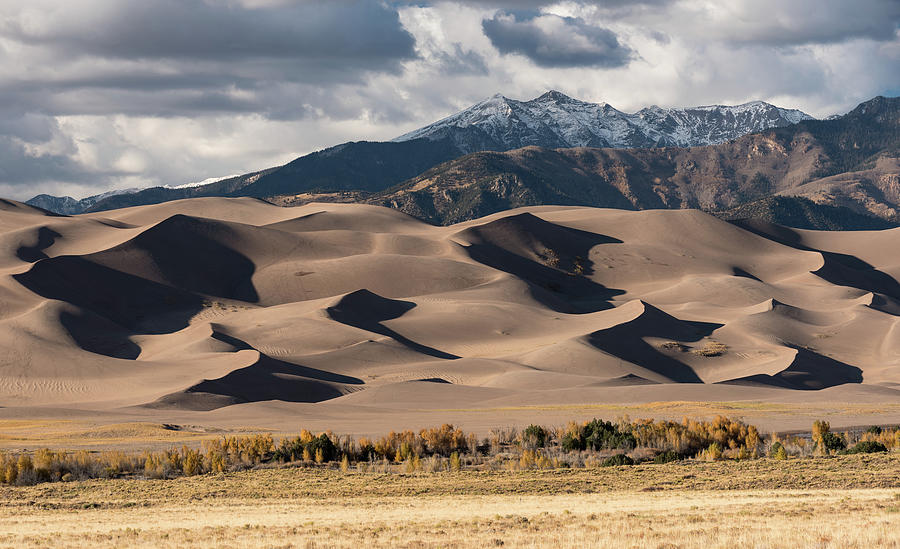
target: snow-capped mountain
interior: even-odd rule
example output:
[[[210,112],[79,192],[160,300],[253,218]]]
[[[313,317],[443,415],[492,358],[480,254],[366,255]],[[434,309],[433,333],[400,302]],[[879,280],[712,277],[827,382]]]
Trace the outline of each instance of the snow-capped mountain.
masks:
[[[554,90],[530,101],[517,101],[496,95],[452,116],[388,142],[350,142],[305,155],[285,165],[226,179],[215,178],[201,182],[128,191],[115,191],[78,200],[68,197],[36,196],[26,203],[59,213],[73,214],[202,196],[251,196],[263,198],[314,192],[350,191],[379,192],[417,175],[439,164],[473,152],[486,151],[505,151],[531,145],[548,148],[597,147],[627,148],[675,146],[684,147],[722,143],[756,131],[795,123],[813,118],[800,111],[781,108],[759,101],[737,106],[714,106],[666,109],[654,106],[631,114],[620,111],[605,103],[597,104],[576,100]]]
[[[83,213],[93,205],[107,198],[118,195],[134,193],[140,190],[136,188],[114,190],[87,197],[79,200],[68,196],[59,197],[46,194],[40,194],[25,202],[29,205],[37,207],[53,212],[65,215],[71,215]]]
[[[631,114],[620,111],[605,103],[595,104],[574,99],[556,91],[550,91],[531,101],[516,101],[498,94],[454,115],[394,139],[401,142],[424,137],[431,140],[449,139],[466,153],[484,150],[507,150],[532,145],[551,148],[588,147],[604,147],[625,148],[675,146],[684,147],[723,143],[749,133],[791,124],[813,118],[799,110],[785,109],[760,101],[734,106],[721,105],[668,109],[652,106]]]

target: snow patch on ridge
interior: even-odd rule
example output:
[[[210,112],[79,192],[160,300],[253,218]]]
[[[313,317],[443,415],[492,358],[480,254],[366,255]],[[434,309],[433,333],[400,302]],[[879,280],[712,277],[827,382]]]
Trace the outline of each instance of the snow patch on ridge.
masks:
[[[722,143],[749,133],[792,124],[814,118],[799,110],[782,108],[760,101],[754,101],[735,106],[717,105],[668,109],[652,106],[632,114],[620,111],[605,103],[591,103],[571,98],[557,91],[550,91],[530,101],[517,101],[497,94],[466,109],[432,124],[398,137],[392,141],[406,141],[419,138],[435,140],[449,138],[465,152],[484,150],[506,150],[531,145],[553,148],[570,147],[606,147],[625,148],[671,146],[687,147]]]
[[[203,186],[227,179],[235,178],[240,176],[241,174],[226,175],[228,176],[216,177],[208,178],[204,180],[196,182],[191,182],[183,184],[177,185],[165,185],[164,188],[177,189],[190,188]]]

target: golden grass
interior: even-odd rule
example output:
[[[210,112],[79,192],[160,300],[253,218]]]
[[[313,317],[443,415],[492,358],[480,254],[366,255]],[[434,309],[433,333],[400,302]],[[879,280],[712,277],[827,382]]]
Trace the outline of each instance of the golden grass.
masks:
[[[428,410],[421,411],[456,412],[479,412],[492,413],[508,411],[602,411],[611,414],[627,415],[638,417],[647,412],[670,415],[674,417],[693,417],[697,418],[719,415],[731,415],[735,412],[742,412],[754,417],[778,416],[807,417],[813,418],[839,416],[872,415],[900,413],[900,405],[885,403],[872,404],[856,403],[834,403],[828,404],[810,403],[794,404],[757,401],[710,402],[696,401],[660,401],[656,402],[629,404],[583,404],[515,406],[484,408],[455,408]]]
[[[38,511],[22,516],[4,516],[0,544],[19,547],[67,546],[84,547],[179,547],[191,545],[243,547],[631,547],[646,548],[679,547],[898,547],[896,503],[891,492],[880,490],[833,492],[743,492],[730,494],[727,498],[705,492],[652,494],[622,492],[610,495],[502,496],[453,496],[427,499],[410,497],[316,502],[229,501],[225,503],[180,504],[110,510],[87,509],[74,512]]]
[[[489,435],[484,425],[491,425],[498,413],[517,414],[523,426],[543,418],[542,411],[554,416],[564,412],[565,419],[600,417],[607,419],[651,417],[672,419],[678,421],[685,417],[708,419],[721,415],[756,423],[769,422],[769,429],[785,418],[790,418],[794,426],[798,417],[806,420],[823,419],[859,425],[885,422],[885,418],[900,418],[900,404],[828,403],[789,404],[758,401],[707,402],[687,401],[661,401],[635,404],[591,404],[512,406],[508,407],[422,410],[430,415],[452,412],[462,413],[463,427],[467,421],[481,426],[481,431],[474,430],[479,437]],[[294,435],[298,426],[290,426],[287,430],[265,426],[177,425],[174,429],[161,424],[144,421],[105,423],[98,420],[76,419],[0,419],[0,449],[14,452],[26,449],[50,448],[72,450],[160,451],[183,445],[199,447],[202,442],[226,436],[270,433],[277,437]],[[370,426],[367,435],[378,436],[382,430]],[[484,422],[489,415],[492,422]],[[330,427],[324,424],[318,430]]]
[[[900,547],[900,454],[794,460],[705,463],[696,462],[587,470],[413,474],[342,473],[332,469],[278,468],[160,481],[142,480],[106,480],[0,488],[0,546],[176,547],[186,545],[296,547],[611,547]]]
[[[84,421],[49,419],[39,420],[0,420],[0,449],[13,449],[47,447],[62,448],[71,450],[84,449],[122,449],[127,450],[136,448],[156,450],[182,444],[199,445],[201,441],[221,438],[223,433],[260,433],[272,431],[263,428],[245,427],[226,430],[212,429],[196,426],[169,426],[162,424],[146,422],[135,422],[104,424]]]

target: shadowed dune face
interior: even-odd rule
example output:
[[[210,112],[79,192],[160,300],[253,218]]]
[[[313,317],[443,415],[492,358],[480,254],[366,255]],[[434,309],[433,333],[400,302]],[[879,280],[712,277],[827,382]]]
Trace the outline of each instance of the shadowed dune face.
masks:
[[[247,199],[198,199],[73,217],[55,217],[12,203],[0,205],[0,338],[0,406],[71,405],[100,410],[126,407],[151,413],[198,412],[266,405],[279,414],[288,406],[315,406],[334,414],[341,410],[385,411],[603,402],[612,398],[691,400],[700,384],[732,400],[761,394],[801,402],[823,389],[856,388],[875,399],[900,398],[900,262],[884,249],[900,250],[900,231],[821,233],[757,225],[735,226],[696,211],[626,211],[568,207],[524,208],[449,227],[434,227],[387,208],[322,203],[286,209]]]
[[[800,250],[814,251],[822,254],[824,261],[823,266],[813,273],[827,281],[837,285],[856,287],[868,291],[896,297],[900,294],[900,282],[862,259],[851,254],[819,249],[805,242],[799,230],[772,225],[757,221],[742,221],[735,224],[755,233]],[[884,249],[885,254],[889,254],[890,250]]]
[[[361,380],[351,377],[318,370],[274,359],[261,354],[259,358],[253,365],[235,370],[218,379],[204,380],[184,390],[164,396],[148,406],[158,408],[182,408],[194,410],[209,410],[232,404],[277,400],[289,402],[318,402],[339,397],[355,390],[354,385],[363,384]]]
[[[783,380],[791,387],[801,389],[820,389],[846,383],[861,383],[863,379],[861,369],[841,362],[803,348],[798,348],[796,357],[790,366],[774,376]]]
[[[459,357],[415,342],[385,326],[382,321],[398,318],[416,306],[413,302],[402,301],[385,299],[367,290],[359,290],[345,296],[333,306],[327,308],[327,314],[332,320],[370,332],[388,337],[416,352],[436,358],[449,359],[455,359]]]
[[[623,243],[620,240],[547,222],[529,213],[523,213],[506,217],[464,230],[457,236],[467,242],[466,251],[473,260],[510,274],[533,285],[533,295],[545,305],[561,312],[591,312],[610,308],[609,300],[625,291],[606,288],[590,279],[595,270],[588,254],[593,248],[602,244]]]
[[[679,320],[649,305],[642,303],[642,311],[639,316],[632,320],[618,324],[610,328],[592,333],[587,338],[592,345],[612,355],[634,364],[640,365],[656,374],[661,382],[690,383],[702,383],[701,379],[691,367],[671,356],[664,354],[644,340],[648,338],[661,338],[676,345],[696,342],[709,335],[724,325],[715,323],[694,322]]]
[[[62,256],[39,261],[25,273],[12,275],[22,286],[45,298],[67,302],[94,313],[132,331],[148,333],[171,333],[187,326],[191,317],[202,308],[202,298],[191,292],[99,264],[86,257]]]
[[[104,252],[93,254],[92,258],[96,263],[125,272],[133,271],[138,275],[146,273],[148,268],[154,269],[156,281],[194,293],[248,302],[257,302],[259,298],[250,280],[255,270],[254,262],[238,250],[237,243],[242,243],[242,234],[229,224],[181,215],[176,215],[143,232],[130,241]]]
[[[53,245],[56,239],[62,235],[48,227],[40,227],[38,231],[36,240],[38,241],[33,245],[22,245],[16,251],[16,256],[23,261],[30,262],[34,262],[48,257],[43,250]]]

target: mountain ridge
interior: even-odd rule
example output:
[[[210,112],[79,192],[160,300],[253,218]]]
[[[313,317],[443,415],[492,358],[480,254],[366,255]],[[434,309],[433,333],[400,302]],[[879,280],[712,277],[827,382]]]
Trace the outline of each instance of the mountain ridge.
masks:
[[[665,208],[670,209],[696,208],[708,211],[725,211],[772,196],[805,198],[819,205],[849,208],[850,212],[838,211],[842,220],[858,220],[861,224],[841,228],[862,228],[878,224],[851,214],[880,218],[896,225],[900,218],[900,99],[874,98],[837,120],[809,121],[747,135],[723,144],[689,148],[569,148],[549,149],[529,147],[503,152],[478,152],[449,161],[391,189],[368,197],[370,203],[388,206],[442,225],[457,222],[510,208],[547,204],[643,209]],[[789,222],[797,211],[806,212],[805,222],[823,218],[823,208],[815,212],[805,203],[796,199],[789,208],[775,204]],[[818,223],[818,228],[829,228],[827,223]]]
[[[349,142],[301,157],[285,165],[196,187],[146,189],[135,193],[115,194],[88,206],[89,212],[203,196],[254,197],[287,206],[312,202],[361,202],[393,207],[435,223],[446,224],[524,205],[561,204],[635,209],[658,208],[698,208],[725,216],[749,214],[803,228],[856,229],[895,225],[900,219],[900,98],[875,97],[840,117],[821,120],[809,119],[752,133],[718,144],[693,147],[599,148],[574,147],[546,148],[532,146],[504,151],[483,151],[462,155],[459,137],[488,135],[476,125],[465,127],[462,134],[440,120],[444,133],[391,142]],[[584,103],[550,91],[534,101],[572,104],[614,111],[613,107]],[[558,143],[559,137],[549,129],[532,123],[529,135],[545,134],[546,139]],[[750,111],[769,107],[763,102],[753,102],[728,109]],[[714,105],[692,109],[720,114],[723,107]],[[45,199],[33,204],[53,211]],[[665,113],[657,107],[647,107],[646,112]],[[577,125],[570,127],[570,135],[580,135]],[[779,200],[759,201],[778,196]]]
[[[754,101],[734,106],[718,105],[665,109],[654,105],[630,114],[618,110],[607,103],[591,103],[572,98],[557,91],[552,90],[530,101],[519,101],[497,94],[449,117],[395,138],[394,143],[420,138],[435,139],[449,139],[467,153],[485,150],[507,150],[533,145],[549,148],[593,147],[638,148],[673,146],[687,147],[722,143],[749,133],[813,119],[810,115],[795,109],[785,109],[760,101]]]
[[[620,146],[625,147],[682,144],[705,144],[713,138],[708,135],[693,137],[672,134],[677,130],[685,133],[684,119],[688,111],[705,112],[723,124],[729,123],[720,112],[741,112],[754,108],[781,113],[781,117],[767,124],[758,117],[752,124],[720,131],[716,139],[736,137],[758,126],[789,122],[789,118],[810,118],[805,113],[773,106],[759,101],[731,107],[719,105],[666,110],[652,105],[631,116],[605,104],[594,104],[571,98],[554,89],[530,101],[514,101],[497,94],[448,118],[460,117],[489,102],[530,106],[528,116],[542,118],[543,126],[533,121],[530,127],[522,127],[519,135],[503,140],[492,137],[476,125],[442,130],[445,135],[431,134],[417,138],[407,134],[386,142],[350,141],[302,156],[287,164],[188,188],[164,186],[129,191],[114,191],[79,200],[40,194],[25,203],[67,215],[205,196],[251,196],[259,198],[309,192],[363,191],[378,192],[417,175],[438,164],[477,150],[511,150],[527,144],[552,148],[579,146]],[[650,123],[635,122],[641,113],[660,127],[650,132]],[[444,119],[410,133],[423,132],[442,123]],[[603,112],[609,119],[600,119]]]

